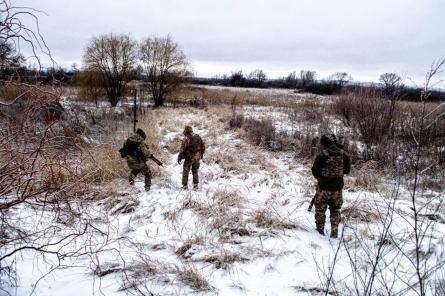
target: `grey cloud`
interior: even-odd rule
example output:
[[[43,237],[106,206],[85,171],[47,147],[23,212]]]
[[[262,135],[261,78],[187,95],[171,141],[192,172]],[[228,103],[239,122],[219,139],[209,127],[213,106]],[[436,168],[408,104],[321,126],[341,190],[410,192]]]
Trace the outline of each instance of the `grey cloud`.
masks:
[[[373,73],[376,78],[387,65],[387,71],[406,72],[418,77],[426,69],[432,60],[445,55],[445,31],[441,29],[445,24],[442,14],[445,9],[445,2],[438,0],[400,0],[386,1],[382,0],[368,1],[344,0],[331,1],[313,0],[243,0],[209,1],[199,0],[141,1],[133,0],[126,1],[84,0],[70,1],[30,0],[16,1],[46,11],[49,16],[41,16],[41,27],[46,39],[59,63],[63,64],[74,61],[81,61],[83,48],[91,37],[103,33],[130,33],[136,38],[152,35],[170,35],[180,43],[192,63],[208,62],[245,65],[255,63],[269,67],[272,72],[289,67],[307,68],[313,64],[321,72],[333,69],[350,69],[351,74],[359,79],[362,72]],[[200,75],[199,66],[194,69]]]

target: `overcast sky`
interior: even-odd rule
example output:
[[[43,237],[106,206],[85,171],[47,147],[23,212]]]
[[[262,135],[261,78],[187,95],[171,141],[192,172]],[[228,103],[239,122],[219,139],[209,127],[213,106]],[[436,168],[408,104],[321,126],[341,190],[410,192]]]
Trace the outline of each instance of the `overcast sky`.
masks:
[[[216,74],[229,74],[236,69],[247,73],[256,68],[262,69],[271,77],[285,76],[292,70],[308,69],[317,71],[319,79],[337,71],[345,71],[351,74],[357,81],[375,81],[382,72],[395,72],[420,82],[432,61],[445,56],[445,0],[275,0],[271,1],[259,0],[165,0],[161,1],[141,0],[17,0],[12,3],[24,5],[45,11],[47,15],[40,15],[41,30],[58,64],[67,67],[74,63],[81,64],[84,47],[92,36],[104,33],[130,33],[136,40],[151,35],[163,36],[170,34],[181,46],[191,63],[196,75],[210,77]]]

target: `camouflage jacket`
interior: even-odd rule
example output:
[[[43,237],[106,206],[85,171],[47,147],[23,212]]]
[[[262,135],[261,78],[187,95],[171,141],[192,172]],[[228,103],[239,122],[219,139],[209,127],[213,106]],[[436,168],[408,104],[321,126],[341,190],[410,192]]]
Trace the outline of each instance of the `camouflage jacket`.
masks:
[[[129,168],[131,169],[129,170],[134,170],[141,169],[145,164],[145,163],[150,156],[151,154],[149,151],[149,147],[147,143],[145,143],[143,138],[138,134],[132,134],[127,140],[139,143],[139,148],[141,152],[141,157],[136,157],[132,155],[128,155],[125,157]]]
[[[326,191],[337,191],[342,190],[344,185],[343,176],[345,174],[349,174],[351,168],[349,155],[345,152],[341,148],[334,144],[329,147],[317,156],[313,164],[312,169],[312,173],[314,177],[318,180],[318,185],[321,190]]]
[[[198,161],[202,158],[205,151],[205,147],[204,143],[199,135],[194,133],[192,133],[185,136],[181,144],[180,151],[180,155],[187,160],[187,159],[191,159],[193,163],[194,162]]]

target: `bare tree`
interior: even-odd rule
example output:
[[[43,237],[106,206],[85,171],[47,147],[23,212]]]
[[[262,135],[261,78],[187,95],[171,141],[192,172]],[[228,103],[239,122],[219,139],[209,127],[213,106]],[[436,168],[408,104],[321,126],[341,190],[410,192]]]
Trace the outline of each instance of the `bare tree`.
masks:
[[[80,71],[73,76],[72,83],[76,86],[80,88],[79,97],[85,100],[93,100],[98,107],[98,99],[105,95],[105,85],[101,73],[91,70],[86,70],[84,71]]]
[[[305,70],[301,70],[300,73],[300,83],[302,88],[304,88],[309,85],[315,82],[316,77],[316,73],[315,71]]]
[[[384,73],[380,75],[379,80],[383,85],[383,96],[387,99],[389,99],[391,103],[390,108],[386,122],[386,129],[391,130],[394,118],[394,114],[396,107],[396,102],[400,99],[401,93],[404,87],[403,80],[400,76],[394,73]]]
[[[254,70],[248,75],[248,79],[252,82],[254,86],[261,87],[263,86],[267,78],[267,77],[266,73],[263,70],[259,69],[255,69],[257,70]]]
[[[0,40],[0,79],[6,79],[11,75],[19,70],[22,66],[25,60],[23,56],[17,52],[12,43],[4,41],[5,40]]]
[[[40,31],[39,20],[37,15],[43,12],[30,7],[16,6],[11,5],[10,1],[6,0],[2,0],[0,3],[0,40],[14,43],[16,48],[19,43],[25,43],[30,49],[32,53],[32,57],[35,58],[40,66],[40,60],[39,53],[46,55],[52,60],[51,53]],[[31,20],[27,22],[24,20]]]
[[[95,254],[106,245],[106,239],[98,243],[91,239],[93,236],[99,238],[106,232],[93,225],[91,215],[87,213],[91,208],[78,199],[72,189],[80,187],[79,165],[73,163],[72,154],[80,153],[78,132],[79,122],[73,122],[65,118],[64,110],[59,102],[61,93],[34,85],[12,81],[0,81],[0,274],[0,294],[5,295],[16,294],[12,291],[18,286],[16,262],[26,255],[33,255],[37,258],[54,259],[50,272],[63,265],[64,260]],[[0,42],[24,42],[31,47],[36,59],[40,63],[37,53],[40,50],[51,56],[39,31],[36,10],[30,8],[10,6],[9,1],[0,1]],[[35,22],[36,28],[27,27],[25,17],[31,17]]]
[[[328,80],[329,80],[338,85],[340,86],[338,87],[343,87],[346,83],[354,79],[346,72],[335,72],[335,73],[330,75],[328,78]]]
[[[139,50],[139,55],[143,65],[143,74],[147,79],[153,98],[155,107],[162,106],[167,96],[171,94],[187,81],[190,76],[189,65],[185,55],[177,43],[172,40],[170,36],[165,37],[149,37],[142,41]]]
[[[403,80],[400,76],[394,73],[384,73],[380,75],[379,80],[382,83],[384,88],[384,92],[385,96],[393,97],[400,89],[404,87]]]
[[[285,79],[285,80],[287,87],[293,88],[297,88],[298,86],[298,79],[296,71],[293,71],[289,73]]]
[[[107,35],[101,35],[92,39],[86,47],[83,59],[84,60],[85,70],[91,71],[95,71],[101,74],[109,101],[112,106],[116,106],[123,94],[125,87],[125,83],[131,79],[132,69],[136,62],[136,43],[130,36],[125,34],[121,35],[116,35],[111,34]]]

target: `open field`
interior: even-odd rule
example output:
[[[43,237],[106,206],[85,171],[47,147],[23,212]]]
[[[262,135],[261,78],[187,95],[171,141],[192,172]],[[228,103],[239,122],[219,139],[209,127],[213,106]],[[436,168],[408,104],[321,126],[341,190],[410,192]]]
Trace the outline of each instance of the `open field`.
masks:
[[[403,172],[398,171],[401,159],[395,167],[370,153],[390,143],[364,142],[357,126],[344,124],[346,119],[333,110],[336,98],[267,91],[195,87],[182,92],[165,108],[141,110],[139,126],[146,131],[151,151],[165,163],[163,168],[150,163],[154,176],[151,192],[144,192],[142,178],[137,179],[135,186],[128,185],[126,164],[117,151],[131,131],[130,110],[124,104],[115,108],[99,107],[69,99],[62,102],[65,108],[83,129],[79,134],[82,148],[70,155],[79,165],[79,179],[69,188],[77,196],[57,205],[75,211],[77,216],[58,214],[54,220],[51,206],[40,208],[37,201],[25,203],[8,211],[9,223],[30,232],[47,222],[54,226],[53,237],[39,238],[32,244],[61,237],[80,221],[88,221],[87,232],[44,250],[58,249],[75,256],[59,257],[50,253],[26,249],[7,258],[7,262],[16,266],[18,283],[12,286],[5,272],[2,277],[2,289],[16,295],[28,295],[32,290],[38,295],[190,295],[363,295],[370,282],[370,270],[375,268],[372,295],[416,295],[416,271],[412,262],[417,243],[413,235],[412,171],[408,171],[410,152],[398,151],[406,164]],[[315,191],[315,180],[310,173],[313,157],[319,152],[318,139],[324,132],[335,132],[354,158],[353,172],[345,180],[343,215],[340,239],[331,239],[316,232],[313,214],[306,210]],[[420,246],[429,295],[439,295],[444,284],[445,220],[443,173],[436,173],[443,162],[423,173],[416,204],[420,208],[418,219],[423,240]],[[176,163],[183,127],[190,124],[206,143],[207,151],[201,164],[199,190],[180,190],[181,166]],[[402,103],[404,112],[416,111],[420,105]]]

